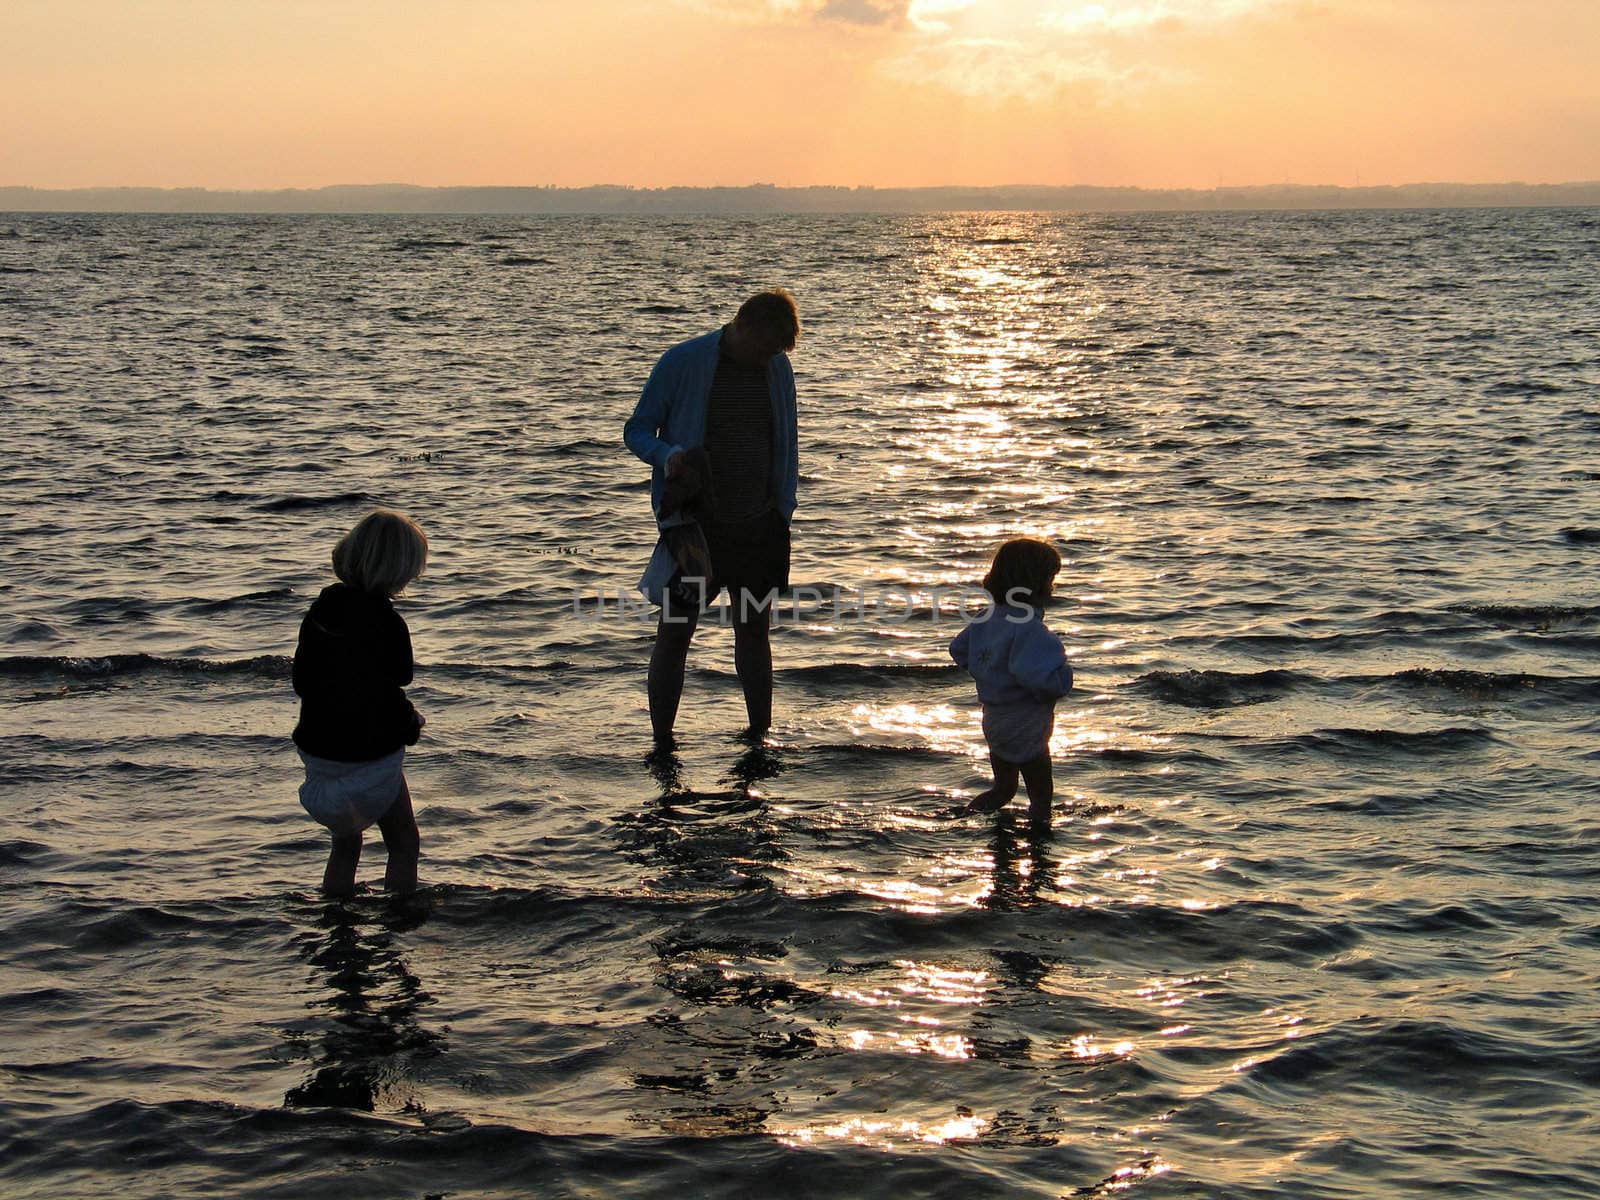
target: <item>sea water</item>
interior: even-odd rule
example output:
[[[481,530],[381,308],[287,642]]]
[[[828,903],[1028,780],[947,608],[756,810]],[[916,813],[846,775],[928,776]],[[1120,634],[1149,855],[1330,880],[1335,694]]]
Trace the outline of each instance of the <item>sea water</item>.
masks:
[[[0,1188],[12,1196],[861,1196],[1592,1197],[1599,1193],[1600,729],[1600,211],[1477,211],[693,218],[0,216]],[[782,284],[798,296],[801,474],[792,591],[775,614],[776,722],[766,746],[746,746],[729,632],[712,615],[693,649],[675,760],[650,762],[643,676],[654,625],[632,590],[653,543],[646,468],[623,448],[620,430],[657,355],[728,320],[745,294]],[[289,655],[336,538],[377,504],[409,511],[433,539],[428,571],[399,603],[413,633],[426,737],[408,758],[426,889],[413,903],[316,896],[327,837],[298,808]],[[989,778],[972,683],[947,657],[994,546],[1018,533],[1052,539],[1066,560],[1047,619],[1069,648],[1079,688],[1058,707],[1054,830],[949,814]],[[381,879],[382,844],[372,838],[361,878]]]

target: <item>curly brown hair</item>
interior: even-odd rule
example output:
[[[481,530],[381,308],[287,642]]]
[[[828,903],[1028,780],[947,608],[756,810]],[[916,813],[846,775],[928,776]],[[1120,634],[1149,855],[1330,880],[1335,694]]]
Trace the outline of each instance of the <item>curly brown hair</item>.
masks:
[[[1054,580],[1061,568],[1061,558],[1055,548],[1043,541],[1031,538],[1017,538],[1006,541],[996,552],[982,585],[997,604],[1019,603],[1030,608],[1041,609],[1051,594]]]

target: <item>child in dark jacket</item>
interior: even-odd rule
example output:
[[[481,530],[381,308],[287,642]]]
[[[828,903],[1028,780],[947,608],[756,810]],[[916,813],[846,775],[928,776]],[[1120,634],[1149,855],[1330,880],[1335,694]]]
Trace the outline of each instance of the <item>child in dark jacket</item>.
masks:
[[[1027,789],[1031,822],[1037,826],[1049,826],[1054,789],[1049,751],[1056,700],[1070,691],[1074,678],[1060,641],[1044,624],[1041,613],[1061,564],[1060,555],[1049,544],[1027,537],[1007,541],[997,552],[983,584],[994,602],[959,634],[949,648],[954,660],[973,674],[983,711],[983,730],[989,747],[994,784],[967,805],[968,813],[991,813],[1000,810],[1016,796],[1019,774]]]
[[[322,887],[325,893],[341,897],[353,893],[364,830],[377,822],[388,852],[385,886],[400,894],[416,889],[419,839],[409,790],[402,770],[405,747],[417,743],[424,722],[403,691],[413,676],[413,658],[408,628],[390,601],[425,568],[428,541],[418,525],[399,513],[378,510],[361,520],[336,546],[331,559],[339,582],[322,590],[302,622],[293,667],[293,687],[301,699],[300,719],[292,734],[307,775],[299,793],[302,806],[333,835]]]

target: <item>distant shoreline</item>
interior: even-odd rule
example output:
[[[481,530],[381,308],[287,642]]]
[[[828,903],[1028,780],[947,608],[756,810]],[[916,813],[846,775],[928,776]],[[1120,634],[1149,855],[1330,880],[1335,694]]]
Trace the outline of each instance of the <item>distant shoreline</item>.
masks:
[[[1362,187],[1272,185],[1201,190],[1066,186],[1034,186],[883,188],[742,186],[738,187],[424,187],[394,184],[329,186],[324,188],[243,191],[196,188],[106,188],[52,189],[0,186],[0,212],[377,214],[636,215],[864,213],[911,214],[958,211],[1103,212],[1528,207],[1584,207],[1600,205],[1600,181],[1555,184],[1414,184]]]

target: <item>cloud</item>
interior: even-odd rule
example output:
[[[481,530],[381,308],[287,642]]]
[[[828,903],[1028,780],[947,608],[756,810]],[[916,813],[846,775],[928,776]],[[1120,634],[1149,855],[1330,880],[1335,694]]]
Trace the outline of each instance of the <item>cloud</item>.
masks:
[[[1110,0],[1104,3],[1080,3],[1058,8],[1041,15],[1040,26],[1070,36],[1125,35],[1197,25],[1222,24],[1281,5],[1285,0]]]
[[[883,68],[893,75],[977,99],[1048,102],[1066,93],[1087,104],[1136,99],[1141,92],[1191,82],[1192,72],[1174,63],[1155,35],[1182,29],[1221,29],[1250,19],[1304,6],[1309,0],[912,0],[906,16],[913,36]]]
[[[861,26],[930,32],[945,32],[949,27],[941,18],[992,0],[673,0],[678,6],[744,24],[763,24],[771,22],[821,21]]]
[[[910,0],[907,10],[907,19],[914,28],[926,33],[943,33],[949,31],[950,26],[943,18],[972,8],[978,0]]]
[[[674,0],[679,7],[710,14],[722,19],[745,25],[822,21],[865,27],[902,28],[908,24],[908,9],[915,8],[919,0]]]
[[[1022,99],[1041,100],[1068,90],[1081,90],[1097,96],[1112,85],[1123,89],[1154,81],[1148,68],[1118,68],[1101,56],[1070,53],[1009,40],[972,38],[925,45],[890,62],[886,69],[900,78],[940,87],[969,97],[997,100]]]
[[[1308,2],[1304,0],[664,0],[667,4],[744,24],[779,22],[823,22],[894,30],[932,36],[1021,36],[1024,29],[1080,37],[1130,35],[1159,29],[1221,24],[1268,10]]]
[[[909,0],[827,0],[816,13],[819,18],[867,26],[898,26],[906,23]]]

